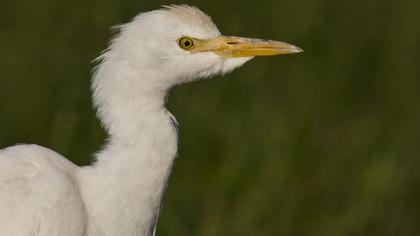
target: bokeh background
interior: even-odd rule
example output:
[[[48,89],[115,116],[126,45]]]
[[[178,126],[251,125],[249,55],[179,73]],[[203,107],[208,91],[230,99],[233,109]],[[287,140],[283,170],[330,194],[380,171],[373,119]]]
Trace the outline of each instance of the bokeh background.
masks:
[[[168,106],[180,123],[181,135],[179,157],[165,199],[165,204],[157,235],[230,235],[253,236],[260,235],[311,236],[398,235],[411,236],[420,235],[420,4],[417,0],[262,0],[256,1],[240,0],[189,1],[211,15],[221,31],[228,35],[278,39],[298,45],[305,49],[305,54],[271,58],[258,58],[228,76],[180,86],[172,92]],[[161,4],[184,3],[180,1],[122,0],[39,0],[1,0],[0,5],[0,148],[19,143],[35,143],[52,148],[80,165],[88,164],[94,152],[103,144],[106,136],[91,107],[89,81],[92,61],[105,48],[111,35],[110,26],[128,21],[139,12],[159,8]]]

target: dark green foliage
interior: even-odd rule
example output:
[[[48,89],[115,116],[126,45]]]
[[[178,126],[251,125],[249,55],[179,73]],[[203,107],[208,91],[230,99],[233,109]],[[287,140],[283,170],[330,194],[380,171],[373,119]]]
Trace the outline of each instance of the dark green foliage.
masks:
[[[166,196],[164,209],[157,235],[227,235],[254,236],[258,235],[313,236],[395,235],[408,236],[420,235],[420,81],[420,2],[415,0],[392,1],[388,0],[354,1],[334,0],[246,1],[202,1],[191,2],[210,14],[226,35],[279,39],[305,48],[304,54],[271,58],[258,58],[228,76],[181,86],[173,91],[168,105],[181,124],[180,155]],[[35,143],[52,148],[79,164],[87,164],[95,151],[99,149],[105,137],[91,107],[89,85],[91,62],[105,48],[110,35],[110,26],[127,21],[140,11],[152,10],[170,2],[133,0],[77,1],[45,0],[37,1],[1,0],[0,5],[0,147],[22,142]]]

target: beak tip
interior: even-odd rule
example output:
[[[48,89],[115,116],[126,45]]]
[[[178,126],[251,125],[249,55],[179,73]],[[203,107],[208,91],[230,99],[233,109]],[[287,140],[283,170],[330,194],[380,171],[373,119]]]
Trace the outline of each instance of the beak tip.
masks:
[[[293,48],[294,53],[302,53],[305,51],[301,48],[296,46],[294,46],[294,50]]]

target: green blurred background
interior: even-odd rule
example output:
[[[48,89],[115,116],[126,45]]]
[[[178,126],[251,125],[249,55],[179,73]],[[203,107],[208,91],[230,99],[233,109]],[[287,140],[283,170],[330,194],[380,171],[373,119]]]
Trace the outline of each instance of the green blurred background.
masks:
[[[302,236],[381,235],[420,235],[420,55],[420,2],[416,0],[279,0],[232,0],[188,1],[210,14],[223,33],[230,35],[277,39],[296,44],[305,49],[305,54],[271,58],[258,58],[226,77],[179,86],[172,92],[168,107],[179,118],[181,134],[179,157],[165,200],[165,205],[158,229],[158,235],[239,235],[243,236],[270,235]],[[91,107],[89,82],[92,60],[105,48],[111,35],[110,26],[128,21],[139,12],[155,9],[161,5],[182,2],[126,0],[85,1],[43,0],[38,1],[2,0],[0,4],[0,148],[22,142],[40,144],[54,149],[80,165],[88,164],[92,155],[104,142],[105,135]]]

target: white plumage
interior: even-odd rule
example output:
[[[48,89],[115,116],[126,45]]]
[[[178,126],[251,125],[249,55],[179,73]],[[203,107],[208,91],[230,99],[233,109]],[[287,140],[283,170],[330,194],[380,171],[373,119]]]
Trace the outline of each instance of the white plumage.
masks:
[[[99,117],[109,134],[109,140],[102,151],[97,154],[97,161],[91,166],[79,168],[60,155],[49,149],[35,145],[19,145],[0,150],[0,236],[48,235],[69,236],[87,235],[92,236],[137,235],[144,236],[154,235],[162,199],[177,151],[177,132],[174,126],[175,119],[165,108],[165,100],[169,90],[177,84],[222,73],[226,73],[243,64],[254,56],[282,54],[300,52],[299,48],[280,42],[220,36],[220,32],[208,16],[196,8],[184,5],[170,7],[140,14],[132,22],[120,27],[121,32],[112,42],[108,50],[98,58],[99,63],[94,74],[92,87],[94,103],[98,110]]]

